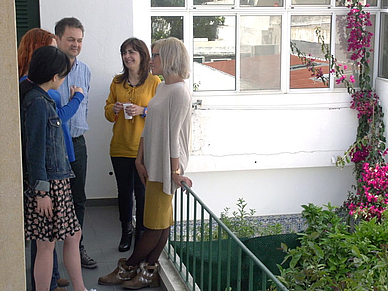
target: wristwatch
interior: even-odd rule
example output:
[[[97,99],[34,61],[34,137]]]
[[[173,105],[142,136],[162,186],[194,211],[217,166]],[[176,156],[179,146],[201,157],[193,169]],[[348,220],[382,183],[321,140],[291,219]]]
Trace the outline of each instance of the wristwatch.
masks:
[[[180,175],[180,168],[176,169],[178,170],[174,170],[170,173]]]
[[[148,108],[146,107],[144,107],[143,114],[139,115],[143,118],[145,118],[147,114]]]

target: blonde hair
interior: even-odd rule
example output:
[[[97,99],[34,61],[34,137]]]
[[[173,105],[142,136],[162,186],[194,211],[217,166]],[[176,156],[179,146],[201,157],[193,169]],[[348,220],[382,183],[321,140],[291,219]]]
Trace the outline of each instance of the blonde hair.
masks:
[[[169,37],[167,38],[158,40],[152,44],[151,48],[155,48],[159,49],[159,55],[161,63],[161,68],[163,72],[163,75],[167,76],[172,75],[176,75],[184,79],[189,78],[190,74],[190,60],[189,55],[182,41],[174,37]]]

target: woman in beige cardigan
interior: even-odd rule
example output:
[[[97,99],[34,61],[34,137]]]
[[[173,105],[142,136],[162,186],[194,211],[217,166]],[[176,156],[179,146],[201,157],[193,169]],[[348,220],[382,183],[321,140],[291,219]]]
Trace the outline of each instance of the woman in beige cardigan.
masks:
[[[183,181],[191,188],[193,182],[183,174],[187,166],[189,155],[189,142],[191,118],[191,93],[185,81],[189,76],[190,60],[186,49],[180,40],[172,37],[156,41],[152,46],[151,70],[154,75],[163,75],[165,81],[158,85],[155,96],[148,103],[148,115],[140,142],[137,159],[135,163],[141,180],[146,186],[144,217],[144,225],[146,229],[134,251],[129,259],[123,258],[119,260],[118,266],[112,273],[99,278],[99,283],[109,285],[121,285],[125,288],[134,289],[159,286],[159,268],[158,259],[169,236],[170,228],[173,223],[172,199],[176,189],[182,186]]]

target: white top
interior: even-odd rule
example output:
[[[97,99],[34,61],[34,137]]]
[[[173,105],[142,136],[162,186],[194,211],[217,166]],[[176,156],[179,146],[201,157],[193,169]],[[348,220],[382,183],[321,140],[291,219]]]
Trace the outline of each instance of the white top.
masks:
[[[182,175],[187,166],[189,158],[189,148],[191,117],[191,93],[186,83],[180,82],[168,85],[163,82],[157,87],[155,96],[149,101],[147,115],[144,129],[142,133],[144,150],[144,164],[146,168],[149,181],[159,182],[163,183],[163,192],[172,195],[179,186],[172,181],[171,174],[171,158],[179,158],[179,164]]]

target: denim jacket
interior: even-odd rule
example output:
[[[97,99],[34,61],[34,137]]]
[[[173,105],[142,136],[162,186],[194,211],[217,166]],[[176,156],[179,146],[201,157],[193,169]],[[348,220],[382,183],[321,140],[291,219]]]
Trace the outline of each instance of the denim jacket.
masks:
[[[23,155],[23,164],[24,178],[29,184],[29,191],[25,188],[25,194],[29,196],[34,196],[35,191],[42,191],[49,192],[50,188],[50,180],[70,178],[75,176],[71,169],[67,156],[61,124],[61,121],[57,114],[55,103],[43,89],[35,85],[33,89],[26,94],[21,105],[21,121],[22,133]]]

